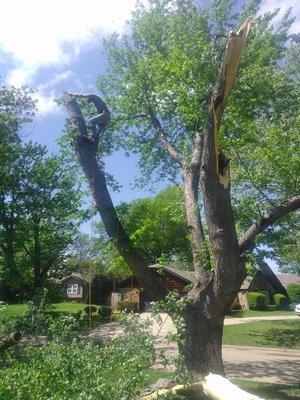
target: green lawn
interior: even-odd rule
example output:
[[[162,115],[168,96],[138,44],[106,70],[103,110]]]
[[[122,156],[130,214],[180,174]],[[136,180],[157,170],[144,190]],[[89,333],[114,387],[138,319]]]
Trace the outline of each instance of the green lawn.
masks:
[[[294,349],[300,349],[300,321],[290,321],[286,320],[284,321],[269,321],[251,322],[243,324],[231,325],[224,326],[223,344],[238,345],[244,346],[267,347],[287,348]]]
[[[226,318],[236,318],[253,317],[274,316],[294,316],[296,315],[294,311],[282,311],[278,310],[272,311],[266,311],[246,310],[234,310],[227,313]]]
[[[87,305],[83,303],[63,302],[61,303],[53,304],[54,312],[75,314],[79,311],[84,309],[83,308],[87,306]],[[28,308],[27,304],[11,304],[7,306],[7,307],[9,315],[15,318],[21,316],[26,312]]]

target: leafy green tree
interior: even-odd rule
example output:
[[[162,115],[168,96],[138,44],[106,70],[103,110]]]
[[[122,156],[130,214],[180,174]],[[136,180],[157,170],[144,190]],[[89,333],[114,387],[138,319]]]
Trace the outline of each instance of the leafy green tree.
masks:
[[[192,264],[192,257],[190,247],[188,227],[186,222],[182,189],[176,186],[170,186],[160,192],[155,197],[136,200],[129,204],[123,203],[116,207],[119,216],[135,247],[141,249],[147,256],[150,263],[169,262],[175,264],[184,269],[189,269]],[[121,265],[122,257],[116,252],[113,262]],[[105,231],[103,223],[99,223],[102,236]],[[111,247],[113,242],[108,241],[107,246]]]
[[[24,106],[17,97],[22,95],[19,91],[2,89],[6,96],[3,97],[4,104],[1,110],[1,120],[5,121],[1,137],[3,145],[1,149],[4,155],[2,163],[0,189],[0,233],[1,281],[10,287],[16,292],[22,287],[32,294],[36,288],[43,287],[49,273],[59,266],[65,256],[66,249],[78,227],[81,203],[81,192],[74,184],[74,178],[71,170],[67,168],[60,156],[48,155],[45,147],[30,142],[23,145],[18,136],[18,132],[24,122],[27,122],[30,114],[27,110],[28,105],[27,92],[25,92]],[[25,117],[21,116],[25,111]]]
[[[285,62],[289,40],[288,32],[293,20],[288,12],[274,28],[273,19],[279,11],[267,13],[257,21],[247,18],[259,10],[260,0],[252,0],[246,3],[239,13],[234,15],[234,3],[223,0],[213,1],[208,8],[200,8],[191,0],[149,0],[146,5],[139,3],[126,33],[120,38],[114,34],[105,44],[108,61],[107,73],[99,79],[98,84],[115,116],[115,121],[109,131],[115,142],[140,155],[140,166],[146,183],[155,174],[161,179],[182,176],[186,216],[190,234],[193,262],[196,273],[196,283],[187,296],[187,306],[182,315],[185,325],[185,334],[180,344],[180,349],[187,371],[196,378],[209,372],[224,373],[221,353],[224,318],[246,274],[245,265],[246,254],[257,246],[260,251],[264,243],[256,240],[260,234],[279,227],[279,220],[295,210],[300,206],[298,191],[299,162],[296,151],[299,146],[299,104],[295,101],[299,96],[299,85]],[[155,299],[165,296],[166,290],[147,267],[149,260],[133,243],[117,215],[107,190],[105,177],[91,153],[98,150],[85,143],[79,135],[74,142],[75,149],[88,180],[107,233],[146,291]],[[66,100],[66,105],[81,134],[85,133],[81,115],[75,100]],[[241,217],[236,225],[234,218],[234,208]],[[204,215],[199,211],[203,203]],[[204,230],[204,218],[208,234]]]

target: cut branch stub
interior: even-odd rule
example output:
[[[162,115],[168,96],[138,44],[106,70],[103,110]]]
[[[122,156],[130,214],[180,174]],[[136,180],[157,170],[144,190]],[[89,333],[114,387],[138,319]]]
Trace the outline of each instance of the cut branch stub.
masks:
[[[67,93],[68,92],[64,92],[62,99],[63,100],[63,104],[67,107],[69,114],[69,118],[71,123],[74,127],[81,135],[85,136],[88,134],[87,129],[83,115],[81,111],[75,98]]]

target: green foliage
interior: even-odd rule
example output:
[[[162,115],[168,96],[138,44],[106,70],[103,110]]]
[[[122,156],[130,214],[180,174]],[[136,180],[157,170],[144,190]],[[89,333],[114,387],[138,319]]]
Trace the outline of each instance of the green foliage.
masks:
[[[177,186],[169,186],[161,191],[154,197],[134,201],[129,204],[123,203],[117,207],[117,211],[120,218],[135,247],[142,250],[149,260],[149,263],[171,263],[182,269],[190,269],[192,264],[192,259],[188,228],[186,221],[184,206],[182,189]],[[113,242],[108,242],[103,232],[104,228],[100,223],[100,238],[107,261],[105,264],[109,265],[110,272],[118,270],[124,271],[125,276],[129,276],[130,272],[125,267],[123,259],[116,253]]]
[[[112,308],[109,306],[100,305],[98,308],[98,314],[101,320],[106,320],[110,318],[112,314]]]
[[[286,289],[288,294],[291,301],[295,303],[300,302],[300,284],[289,284]]]
[[[275,305],[276,305],[279,310],[288,310],[289,308],[290,303],[289,299],[285,296],[281,294],[277,293],[274,296]]]
[[[266,306],[266,297],[264,294],[257,292],[247,292],[246,295],[248,305],[250,310],[264,310]]]
[[[118,304],[118,310],[127,313],[138,313],[139,311],[139,303],[134,301],[127,301],[123,300],[125,301],[119,301]]]
[[[138,388],[142,386],[146,378],[145,373],[153,359],[153,344],[147,332],[137,328],[127,333],[123,339],[111,341],[102,346],[84,342],[59,343],[53,342],[47,344],[40,348],[33,348],[27,347],[17,358],[11,357],[7,364],[1,366],[0,398],[8,400],[46,400],[50,398],[54,400],[79,400],[83,399],[98,400],[131,400]]]
[[[260,0],[248,0],[237,10],[234,1],[213,1],[208,6],[198,5],[192,0],[169,0],[159,1],[150,0],[139,4],[123,37],[114,35],[104,42],[108,62],[107,73],[99,79],[98,86],[109,103],[115,117],[112,127],[114,142],[131,152],[139,154],[142,174],[139,184],[147,184],[154,178],[175,180],[180,172],[180,168],[163,149],[151,121],[151,112],[159,119],[167,139],[182,156],[185,162],[190,162],[196,133],[204,131],[207,110],[229,31],[236,28],[249,17],[259,12]],[[219,137],[219,145],[231,160],[232,190],[238,233],[242,234],[264,211],[268,211],[283,200],[299,191],[299,109],[297,100],[300,94],[299,75],[299,36],[287,34],[293,22],[290,10],[274,24],[279,10],[263,13],[252,31],[243,55],[235,85],[226,110]],[[258,241],[258,252],[277,261],[282,269],[292,264],[294,272],[299,268],[299,250],[295,251],[299,238],[295,216],[289,216],[280,224],[270,228]]]
[[[73,173],[60,155],[49,155],[45,147],[32,142],[22,143],[18,136],[18,131],[23,123],[30,122],[34,109],[34,104],[27,89],[10,89],[0,88],[1,105],[0,110],[1,131],[0,142],[0,164],[2,177],[0,184],[0,239],[1,243],[0,256],[0,280],[13,292],[19,292],[22,287],[29,297],[32,287],[39,287],[44,285],[47,275],[60,265],[65,255],[66,249],[78,227],[78,217],[84,217],[81,200],[82,192],[76,186]]]
[[[64,301],[67,299],[66,292],[60,283],[53,279],[48,279],[45,283],[45,287],[47,290],[47,296],[49,300],[50,303],[59,303]]]
[[[89,306],[84,307],[84,312],[89,315],[90,313],[92,314],[97,312],[97,307],[93,305]]]

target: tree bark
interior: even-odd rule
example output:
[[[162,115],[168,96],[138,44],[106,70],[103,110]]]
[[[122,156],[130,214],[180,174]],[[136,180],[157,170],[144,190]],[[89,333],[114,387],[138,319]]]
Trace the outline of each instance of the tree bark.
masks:
[[[185,332],[183,342],[179,347],[180,352],[184,359],[184,364],[189,375],[196,380],[201,380],[209,371],[217,374],[224,375],[224,368],[222,358],[222,339],[224,318],[224,314],[220,314],[216,308],[210,305],[210,312],[205,312],[199,303],[195,304],[190,304],[184,316],[185,328]]]
[[[4,352],[4,351],[13,346],[19,343],[22,337],[21,333],[18,331],[12,333],[3,339],[0,343],[0,353]]]
[[[283,217],[289,213],[296,210],[300,208],[300,195],[296,195],[286,200],[281,204],[273,209],[273,210],[269,212],[264,214],[261,218],[252,225],[249,228],[240,239],[239,242],[240,252],[243,253],[247,251],[251,246],[255,238],[259,234],[269,226],[275,223],[279,219]]]
[[[134,247],[130,239],[126,233],[118,217],[107,188],[105,174],[101,167],[98,164],[96,158],[97,148],[97,144],[91,144],[82,137],[87,133],[83,115],[75,99],[66,94],[64,97],[64,103],[68,110],[72,122],[81,135],[76,136],[73,141],[73,145],[77,154],[79,161],[84,172],[92,193],[97,209],[99,212],[108,235],[114,242],[115,246],[126,262],[132,269],[136,277],[146,292],[154,299],[158,300],[165,296],[168,292],[166,288],[155,275],[154,270],[148,268],[149,260],[142,254],[140,250]]]
[[[199,171],[196,165],[194,168],[185,168],[182,172],[182,176],[184,185],[184,201],[187,220],[190,236],[194,267],[196,272],[196,280],[203,283],[208,279],[208,270],[210,266],[210,261],[208,249],[206,245],[200,214],[198,192],[199,194]]]

